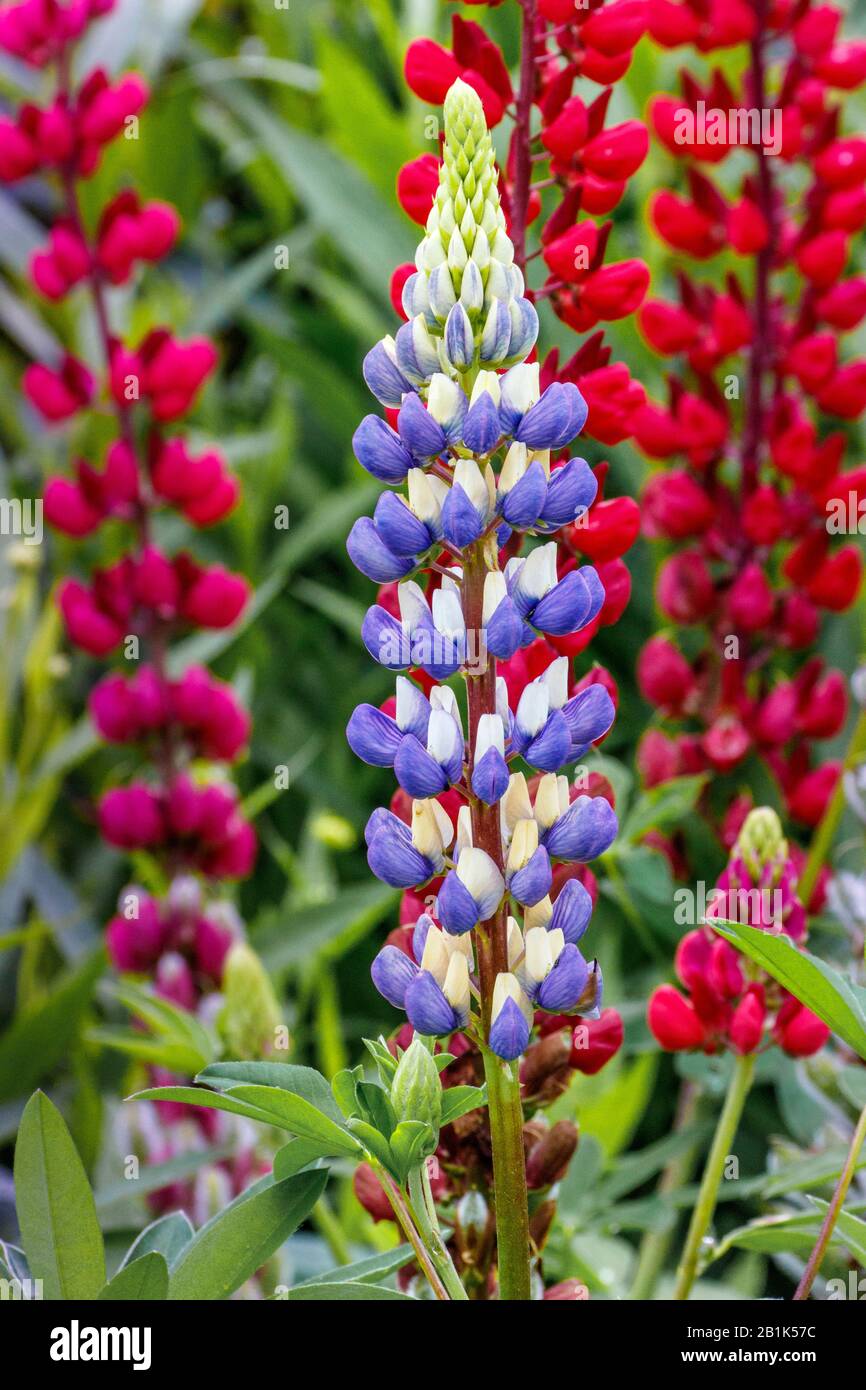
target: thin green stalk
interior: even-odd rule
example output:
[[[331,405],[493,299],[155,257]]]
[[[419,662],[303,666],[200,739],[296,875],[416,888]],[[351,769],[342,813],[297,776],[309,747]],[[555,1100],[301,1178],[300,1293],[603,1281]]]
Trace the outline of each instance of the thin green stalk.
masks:
[[[530,1268],[530,1242],[523,1134],[523,1115],[517,1066],[505,1063],[484,1047],[483,1051],[488,1094],[488,1110],[492,1141],[494,1176],[494,1195],[497,1230],[497,1255],[500,1301],[528,1301],[531,1297]]]
[[[397,1185],[384,1169],[377,1165],[376,1169],[377,1177],[391,1205],[398,1223],[414,1251],[417,1262],[428,1280],[437,1299],[441,1301],[450,1301],[449,1295],[432,1261],[424,1242],[417,1229],[411,1212],[403,1194]]]
[[[754,1054],[737,1057],[706,1165],[697,1201],[693,1211],[686,1241],[678,1270],[674,1296],[675,1300],[687,1300],[697,1275],[701,1248],[714,1214],[725,1163],[732,1146],[751,1084],[756,1060]]]
[[[454,1266],[441,1234],[425,1164],[409,1173],[409,1192],[412,1211],[431,1259],[452,1301],[468,1301],[467,1293]]]
[[[636,1272],[629,1296],[629,1300],[645,1300],[651,1298],[672,1246],[677,1224],[676,1218],[672,1218],[670,1225],[662,1231],[647,1231],[641,1241]],[[657,1195],[663,1198],[687,1184],[692,1176],[700,1151],[700,1144],[696,1142],[689,1148],[673,1157],[664,1168],[656,1188]],[[682,1088],[673,1133],[679,1133],[689,1128],[695,1120],[700,1100],[700,1089],[692,1082],[685,1082]]]
[[[827,1211],[816,1243],[794,1296],[794,1300],[807,1300],[825,1254],[841,1211],[856,1168],[858,1156],[866,1138],[866,1106],[860,1115],[843,1168],[840,1174],[833,1197]]]
[[[798,888],[798,895],[803,904],[807,905],[815,888],[820,872],[828,858],[845,807],[845,798],[843,781],[844,773],[858,764],[866,753],[866,709],[860,715],[853,731],[843,763],[843,772],[813,837]]]
[[[346,1265],[351,1263],[352,1257],[351,1252],[343,1234],[340,1224],[330,1206],[324,1198],[320,1198],[313,1208],[312,1215],[312,1220],[328,1246],[332,1256],[338,1265]]]

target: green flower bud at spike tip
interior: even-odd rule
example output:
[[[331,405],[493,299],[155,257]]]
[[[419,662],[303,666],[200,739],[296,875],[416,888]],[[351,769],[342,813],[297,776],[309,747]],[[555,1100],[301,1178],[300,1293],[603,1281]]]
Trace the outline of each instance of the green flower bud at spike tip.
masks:
[[[512,366],[526,359],[537,338],[538,318],[532,303],[524,296],[525,284],[520,268],[514,264],[514,250],[500,203],[495,155],[480,99],[472,87],[459,79],[451,86],[444,103],[445,140],[438,189],[416,257],[417,272],[406,282],[402,302],[417,342],[435,342],[442,370],[453,377],[486,368]],[[423,388],[423,384],[409,370],[410,378]]]
[[[398,1121],[417,1121],[428,1124],[433,1131],[434,1145],[440,1128],[442,1108],[441,1085],[437,1068],[432,1056],[422,1041],[416,1036],[400,1060],[391,1085],[391,1099]]]
[[[230,1057],[248,1060],[267,1058],[274,1053],[278,1031],[282,1026],[279,1005],[269,978],[258,956],[246,942],[236,942],[226,958],[223,980],[224,1006],[219,1017],[218,1024]]]
[[[788,847],[778,815],[771,807],[759,807],[750,811],[743,824],[734,851],[734,856],[740,856],[754,882],[759,882],[767,866],[777,866],[780,870],[788,858]]]

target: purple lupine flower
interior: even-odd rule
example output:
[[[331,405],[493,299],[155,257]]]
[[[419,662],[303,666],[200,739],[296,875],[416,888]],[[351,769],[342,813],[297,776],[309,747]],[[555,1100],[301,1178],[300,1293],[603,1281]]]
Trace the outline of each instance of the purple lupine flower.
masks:
[[[444,867],[444,852],[452,843],[454,831],[449,818],[438,802],[431,800],[413,801],[411,827],[389,811],[381,807],[371,814],[365,830],[369,865],[373,873],[384,882],[399,888],[417,887],[441,873]]]
[[[471,950],[468,937],[460,938],[444,933],[427,914],[422,914],[416,925],[412,938],[413,961],[403,950],[388,944],[375,957],[371,971],[374,983],[381,994],[396,1007],[405,1010],[416,1031],[428,1036],[444,1036],[466,1025],[470,1003],[469,970]]]
[[[505,755],[505,730],[501,716],[497,714],[485,714],[480,717],[477,731],[474,763],[471,780],[473,791],[485,804],[492,805],[501,799],[509,785],[509,773]]]
[[[508,562],[505,573],[509,592],[521,616],[538,631],[559,636],[579,631],[595,618],[604,603],[605,592],[595,569],[589,565],[571,571],[559,582],[557,575],[557,542],[548,542],[532,551],[526,559],[515,557]]]
[[[365,382],[373,395],[385,406],[395,408],[400,406],[405,394],[413,391],[413,386],[397,365],[395,339],[386,336],[365,357],[362,369]]]
[[[370,474],[385,483],[396,484],[402,483],[416,462],[404,446],[396,432],[381,417],[370,414],[364,418],[353,435],[353,450],[358,461]]]
[[[426,741],[431,709],[430,702],[416,685],[404,677],[398,677],[396,684],[396,714],[393,718],[377,708],[365,703],[355,709],[347,726],[347,739],[353,751],[364,761],[373,766],[392,767],[404,737],[410,734],[422,742]]]
[[[461,934],[490,919],[498,909],[503,897],[505,885],[502,875],[491,857],[482,849],[467,845],[461,849],[456,867],[447,874],[437,897],[438,916],[446,930],[454,934]]]
[[[434,797],[461,780],[465,745],[458,707],[453,692],[446,687],[436,687],[430,692],[430,711],[425,741],[410,733],[403,738],[394,760],[394,769],[401,787],[410,795],[417,798]]]
[[[529,1041],[533,1020],[533,1012],[528,1000],[514,974],[502,972],[498,975],[494,986],[489,1043],[492,1050],[505,1061],[513,1061],[524,1052]]]
[[[548,480],[543,508],[539,511],[537,529],[553,532],[583,516],[594,501],[598,490],[598,482],[588,463],[583,458],[572,458],[560,467],[552,471]]]
[[[552,881],[552,869],[547,849],[539,843],[538,826],[534,819],[523,819],[515,826],[506,864],[506,884],[511,897],[521,905],[532,907],[548,896]]]

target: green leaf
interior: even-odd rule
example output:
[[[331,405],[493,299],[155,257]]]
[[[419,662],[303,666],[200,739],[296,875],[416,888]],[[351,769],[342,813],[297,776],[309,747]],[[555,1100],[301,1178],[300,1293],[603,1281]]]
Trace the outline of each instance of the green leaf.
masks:
[[[195,1078],[197,1082],[210,1085],[219,1090],[224,1090],[240,1085],[258,1085],[284,1090],[299,1096],[339,1124],[342,1118],[334,1102],[331,1090],[324,1076],[313,1068],[277,1062],[254,1061],[217,1062],[207,1067]]]
[[[363,1283],[376,1283],[402,1268],[414,1258],[413,1249],[407,1242],[394,1249],[374,1255],[353,1263],[336,1268],[323,1274],[318,1274],[302,1282],[301,1287],[312,1284],[331,1284],[348,1282]]]
[[[441,1126],[445,1126],[465,1114],[487,1104],[486,1087],[462,1086],[456,1086],[443,1090],[442,1105]]]
[[[421,1164],[426,1156],[432,1152],[436,1143],[436,1136],[430,1124],[417,1120],[400,1121],[391,1137],[390,1144],[392,1156],[391,1168],[402,1183],[411,1170]]]
[[[313,1140],[301,1138],[295,1138],[278,1150],[273,1163],[273,1173],[275,1180],[281,1181],[293,1176],[320,1159],[332,1156],[328,1146],[324,1146]]]
[[[359,1080],[356,1090],[357,1099],[367,1119],[386,1139],[390,1139],[397,1123],[396,1115],[388,1095],[379,1084]]]
[[[346,1282],[337,1283],[333,1282],[323,1282],[299,1285],[289,1291],[288,1296],[289,1301],[417,1301],[410,1296],[391,1289],[362,1282]]]
[[[184,1212],[179,1211],[166,1214],[151,1223],[140,1233],[127,1252],[121,1264],[122,1269],[140,1258],[152,1252],[162,1255],[170,1268],[175,1263],[195,1235],[194,1229],[189,1219]]]
[[[860,1000],[848,981],[838,972],[817,957],[797,947],[786,935],[774,935],[753,927],[729,921],[714,923],[714,929],[758,964],[823,1021],[864,1060],[866,1060],[866,1017]]]
[[[388,1140],[373,1126],[360,1118],[352,1118],[347,1121],[347,1127],[357,1138],[368,1152],[378,1159],[390,1172],[394,1172],[394,1160]]]
[[[358,1105],[356,1093],[357,1082],[363,1077],[363,1071],[360,1066],[353,1069],[345,1068],[336,1073],[331,1082],[331,1089],[335,1100],[344,1118],[348,1119],[358,1114]]]
[[[99,1301],[161,1301],[167,1298],[169,1283],[169,1271],[164,1255],[155,1251],[150,1251],[123,1266],[98,1294]]]
[[[73,974],[58,982],[46,1000],[34,1008],[20,1014],[6,1031],[0,1043],[0,1102],[31,1092],[40,1079],[67,1057],[73,1040],[78,1035],[82,1017],[91,1000],[95,983],[104,969],[105,953],[101,950],[93,955]]]
[[[82,1163],[63,1118],[44,1093],[37,1091],[27,1103],[20,1124],[15,1151],[14,1170],[18,1218],[24,1247],[33,1277],[42,1280],[44,1297],[49,1300],[95,1299],[106,1279],[103,1243],[91,1189]]]
[[[304,1173],[279,1183],[267,1178],[237,1198],[203,1227],[185,1249],[171,1273],[168,1297],[173,1300],[213,1301],[228,1298],[278,1249],[307,1217],[324,1190],[329,1173],[325,1170]]]
[[[834,1239],[846,1248],[861,1267],[866,1265],[866,1221],[843,1209],[838,1214],[834,1230]],[[829,1208],[829,1203],[811,1196],[810,1200],[820,1213],[823,1220]]]
[[[700,773],[676,778],[643,792],[636,800],[625,821],[620,837],[623,842],[634,843],[651,830],[663,830],[681,825],[693,809],[708,779],[708,774]]]
[[[271,1123],[301,1137],[317,1141],[328,1147],[333,1154],[357,1156],[358,1147],[341,1124],[334,1121],[301,1096],[274,1088],[256,1085],[233,1087],[226,1095],[232,1099],[251,1106],[260,1113],[268,1116]],[[328,1100],[333,1105],[329,1092]]]

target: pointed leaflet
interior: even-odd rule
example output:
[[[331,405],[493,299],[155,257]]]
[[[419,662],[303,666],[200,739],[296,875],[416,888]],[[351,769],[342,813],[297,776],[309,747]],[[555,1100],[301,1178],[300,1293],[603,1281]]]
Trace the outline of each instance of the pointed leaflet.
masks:
[[[95,1299],[106,1281],[104,1251],[92,1192],[82,1163],[63,1118],[44,1093],[38,1091],[30,1098],[22,1116],[15,1150],[14,1171],[18,1217],[25,1251],[33,1278],[42,1279],[44,1297],[49,1300]]]

